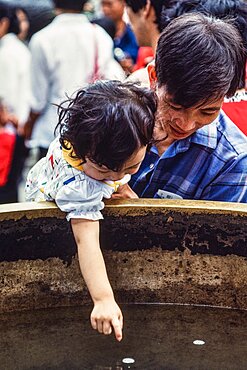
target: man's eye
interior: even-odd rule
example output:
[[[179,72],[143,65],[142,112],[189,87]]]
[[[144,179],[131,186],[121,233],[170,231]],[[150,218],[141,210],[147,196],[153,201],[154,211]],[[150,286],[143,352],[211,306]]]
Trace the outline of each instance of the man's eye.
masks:
[[[216,111],[212,111],[214,112],[210,111],[212,112],[202,111],[201,113],[206,116],[210,116],[216,114]]]
[[[184,108],[180,107],[176,107],[172,105],[170,105],[171,108],[176,111],[180,111]]]

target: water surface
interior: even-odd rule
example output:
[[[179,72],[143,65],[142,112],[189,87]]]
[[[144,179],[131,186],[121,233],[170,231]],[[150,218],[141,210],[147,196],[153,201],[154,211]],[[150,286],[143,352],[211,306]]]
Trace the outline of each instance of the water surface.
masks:
[[[92,330],[88,319],[91,308],[85,307],[50,309],[0,315],[0,370],[9,370],[115,370],[131,369],[152,370],[243,370],[247,370],[247,311],[233,310],[218,308],[169,305],[122,305],[125,323],[123,340],[119,343],[112,336],[103,336]],[[122,361],[127,358],[135,360],[134,364],[126,364]],[[198,340],[206,343],[198,346],[192,342]]]

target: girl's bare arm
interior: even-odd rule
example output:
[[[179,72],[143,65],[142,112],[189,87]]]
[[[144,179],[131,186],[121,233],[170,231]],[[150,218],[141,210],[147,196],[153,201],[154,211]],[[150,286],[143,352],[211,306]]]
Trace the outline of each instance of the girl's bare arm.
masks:
[[[85,219],[72,219],[71,222],[72,228],[78,249],[78,254],[81,271],[94,303],[94,308],[91,314],[91,323],[94,329],[97,329],[100,333],[109,334],[111,333],[113,328],[115,333],[116,339],[120,341],[122,338],[122,330],[123,320],[121,311],[114,299],[114,295],[109,281],[107,275],[105,264],[99,243],[99,222]]]

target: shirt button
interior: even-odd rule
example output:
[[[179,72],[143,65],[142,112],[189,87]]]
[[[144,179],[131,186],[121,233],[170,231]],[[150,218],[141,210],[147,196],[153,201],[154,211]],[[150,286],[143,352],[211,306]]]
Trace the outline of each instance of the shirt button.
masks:
[[[153,162],[152,165],[151,163],[149,167],[151,170],[154,166]]]

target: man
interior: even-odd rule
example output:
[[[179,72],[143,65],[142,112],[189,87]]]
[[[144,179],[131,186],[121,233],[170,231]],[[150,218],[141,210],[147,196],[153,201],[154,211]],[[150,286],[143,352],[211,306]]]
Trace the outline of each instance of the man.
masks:
[[[151,46],[155,53],[159,36],[162,30],[161,15],[163,7],[170,6],[170,4],[174,2],[173,0],[125,0],[127,12],[131,25],[137,39],[139,46]]]
[[[0,84],[0,97],[2,100],[8,111],[15,115],[21,125],[25,123],[29,113],[30,105],[30,53],[27,47],[18,39],[17,35],[19,32],[19,25],[15,8],[4,2],[0,2]]]
[[[125,70],[128,75],[132,71],[133,67],[136,62],[138,51],[138,46],[135,35],[131,29],[130,25],[126,24],[123,18],[124,14],[125,4],[124,0],[102,0],[101,2],[103,14],[114,21],[116,28],[116,33],[114,39],[115,56],[124,70]]]
[[[98,77],[106,78],[113,78],[110,65],[113,58],[113,44],[111,39],[102,28],[89,22],[85,15],[81,14],[85,0],[55,0],[54,3],[57,16],[51,23],[33,36],[30,43],[30,47],[32,55],[31,71],[32,83],[32,93],[33,97],[32,108],[29,118],[25,126],[25,134],[26,138],[32,138],[40,150],[40,157],[45,156],[49,145],[54,138],[54,130],[58,121],[56,104],[60,104],[64,100],[82,86],[92,81]]]
[[[0,101],[0,126],[2,126],[0,130],[1,149],[0,154],[0,203],[18,202],[18,186],[27,152],[25,145],[23,136],[18,134],[26,121],[30,110],[30,53],[27,47],[18,39],[17,35],[19,32],[19,25],[16,13],[16,8],[1,0],[0,5]]]
[[[138,43],[141,48],[147,46],[152,48],[154,54],[155,54],[158,40],[163,27],[162,22],[162,11],[166,8],[171,7],[177,0],[125,0],[127,12],[131,25],[136,37]],[[141,81],[143,86],[149,86],[149,79],[148,74],[146,68],[141,68],[132,73],[128,78],[128,80],[133,82],[137,81]]]
[[[157,90],[158,104],[157,120],[154,136],[156,143],[147,154],[138,173],[133,176],[131,182],[132,192],[128,189],[120,196],[155,198],[172,198],[197,199],[240,202],[247,202],[247,139],[229,119],[220,110],[225,96],[230,96],[234,94],[243,77],[245,58],[243,50],[242,40],[237,30],[230,24],[220,20],[197,14],[186,14],[172,21],[161,35],[157,47],[155,66],[149,66],[149,75],[151,87]]]

